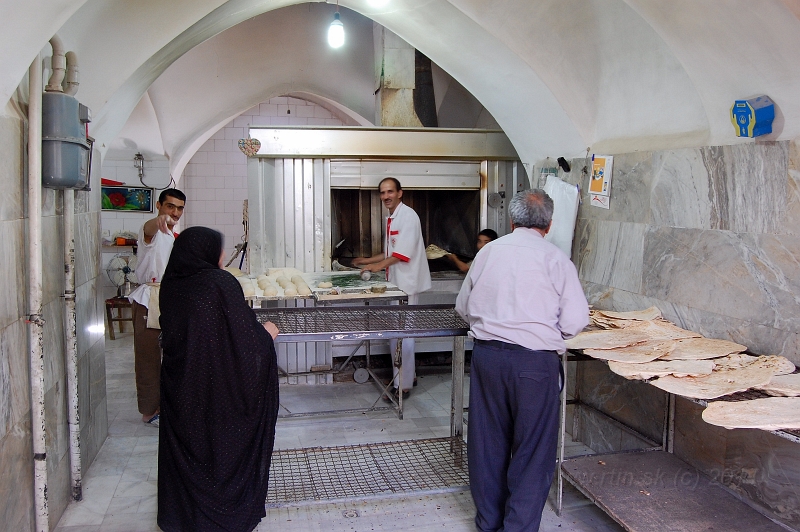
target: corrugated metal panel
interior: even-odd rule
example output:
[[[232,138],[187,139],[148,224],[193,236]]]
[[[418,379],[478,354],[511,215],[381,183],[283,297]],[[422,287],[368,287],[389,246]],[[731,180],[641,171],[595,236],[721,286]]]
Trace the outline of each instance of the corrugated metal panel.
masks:
[[[480,189],[480,173],[481,163],[476,161],[446,161],[372,160],[333,160],[331,164],[331,186],[335,188],[364,188],[377,189],[380,181],[387,177],[394,177],[400,181],[404,189]]]

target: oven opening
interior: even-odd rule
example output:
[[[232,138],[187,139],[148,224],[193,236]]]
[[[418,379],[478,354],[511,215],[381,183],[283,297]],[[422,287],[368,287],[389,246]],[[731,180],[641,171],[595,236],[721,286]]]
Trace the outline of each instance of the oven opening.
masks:
[[[459,256],[463,260],[471,260],[475,254],[480,215],[480,190],[447,190],[403,189],[403,203],[415,210],[420,218],[423,239],[426,246],[433,244]],[[385,235],[385,217],[389,215],[380,202],[377,190],[351,189],[331,189],[332,217],[332,259],[338,260],[342,265],[349,266],[354,257],[374,255],[383,252],[383,239]],[[431,272],[453,270],[458,270],[447,257],[428,261]]]

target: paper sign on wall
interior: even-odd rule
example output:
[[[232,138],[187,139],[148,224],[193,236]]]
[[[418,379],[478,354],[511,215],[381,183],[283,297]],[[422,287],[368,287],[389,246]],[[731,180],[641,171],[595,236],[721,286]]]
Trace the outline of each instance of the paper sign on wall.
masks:
[[[589,195],[594,194],[606,196],[610,196],[613,160],[613,156],[606,156],[592,155],[592,171],[589,186]]]
[[[590,194],[590,205],[593,206],[602,208],[609,209],[610,202],[610,198],[611,197],[597,194]]]

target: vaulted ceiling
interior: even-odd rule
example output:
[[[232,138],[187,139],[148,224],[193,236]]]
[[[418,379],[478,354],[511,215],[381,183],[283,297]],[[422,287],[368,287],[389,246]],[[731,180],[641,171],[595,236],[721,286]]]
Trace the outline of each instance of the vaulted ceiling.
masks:
[[[525,162],[534,163],[545,157],[576,156],[587,150],[612,153],[741,142],[734,135],[728,112],[734,100],[767,93],[776,103],[778,114],[771,139],[800,137],[800,0],[390,0],[382,7],[374,7],[375,0],[343,0],[343,17],[348,37],[347,46],[334,52],[324,42],[324,33],[335,9],[334,5],[276,0],[49,0],[0,0],[4,15],[0,23],[0,99],[9,101],[25,78],[27,69],[37,53],[51,54],[46,42],[57,32],[68,49],[78,53],[81,83],[77,97],[93,110],[92,134],[106,146],[116,137],[146,92],[170,166],[181,166],[208,135],[238,113],[273,96],[295,92],[311,94],[335,103],[357,118],[373,119],[375,82],[372,22],[380,23],[423,52],[474,95],[502,127]]]

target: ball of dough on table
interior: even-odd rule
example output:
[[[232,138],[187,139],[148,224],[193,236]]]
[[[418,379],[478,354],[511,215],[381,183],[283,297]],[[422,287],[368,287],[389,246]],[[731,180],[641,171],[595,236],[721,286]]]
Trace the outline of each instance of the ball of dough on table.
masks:
[[[276,287],[272,285],[269,286],[263,289],[263,292],[264,296],[271,297],[276,296],[278,292]]]
[[[311,295],[311,291],[309,287],[306,285],[302,285],[297,288],[297,292],[299,295],[306,296]]]
[[[268,288],[266,287],[272,286],[272,284],[269,280],[269,279],[265,277],[266,278],[258,279],[258,285],[262,290]]]
[[[255,288],[252,283],[247,283],[249,284],[242,284],[242,286],[243,292],[245,297],[255,296],[256,294]]]
[[[284,295],[287,296],[296,296],[298,292],[297,291],[295,287],[294,289],[294,285],[290,285],[292,286],[284,289]]]
[[[276,280],[276,281],[281,287],[286,288],[291,282],[288,277],[283,276],[279,276]]]
[[[324,282],[319,282],[317,286],[322,289],[332,288],[333,286],[332,282],[326,281],[322,281]]]
[[[291,282],[298,286],[305,283],[304,279],[299,275],[295,275],[291,277]]]

